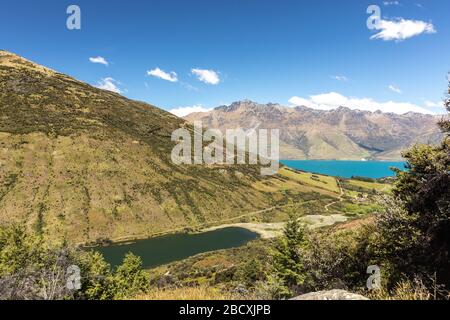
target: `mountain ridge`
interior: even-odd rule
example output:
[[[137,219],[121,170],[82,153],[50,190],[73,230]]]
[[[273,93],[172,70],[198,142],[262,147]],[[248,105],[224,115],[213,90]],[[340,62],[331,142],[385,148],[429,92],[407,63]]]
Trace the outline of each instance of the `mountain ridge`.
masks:
[[[216,107],[209,111],[201,112],[193,112],[185,116],[187,117],[193,114],[207,113],[211,111],[218,110],[226,111],[232,110],[239,106],[243,106],[267,107],[276,107],[277,109],[294,110],[307,110],[321,112],[326,112],[337,111],[341,110],[358,112],[374,114],[402,115],[422,115],[434,117],[440,117],[440,115],[428,114],[411,111],[401,114],[393,112],[385,112],[378,110],[373,111],[360,109],[352,109],[343,105],[337,107],[332,109],[327,110],[319,109],[312,108],[304,105],[293,106],[289,106],[283,105],[279,103],[270,102],[266,103],[260,103],[250,99],[243,99],[232,102],[230,105],[221,105]]]
[[[250,129],[257,125],[261,128],[280,129],[281,159],[317,159],[350,160],[370,159],[379,160],[400,160],[402,150],[417,142],[437,143],[441,137],[437,124],[439,116],[429,115],[411,112],[400,115],[395,113],[385,113],[378,111],[353,110],[342,106],[332,110],[319,110],[301,106],[290,108],[275,103],[261,104],[248,100],[242,100],[226,106],[220,106],[210,111],[201,113],[193,113],[184,117],[188,122],[201,121],[208,127],[221,129],[236,128]]]

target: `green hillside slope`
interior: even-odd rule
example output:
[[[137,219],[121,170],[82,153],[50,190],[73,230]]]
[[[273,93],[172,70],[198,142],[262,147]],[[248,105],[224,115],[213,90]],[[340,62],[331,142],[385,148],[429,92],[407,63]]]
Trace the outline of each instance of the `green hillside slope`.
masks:
[[[176,166],[169,160],[173,144],[170,140],[170,134],[175,129],[188,126],[185,121],[151,105],[130,100],[117,94],[95,88],[77,80],[38,65],[5,51],[0,51],[0,223],[21,221],[50,238],[86,243],[106,239],[121,239],[125,237],[141,237],[163,232],[215,222],[285,202],[295,193],[300,195],[303,187],[289,192],[279,182],[280,188],[267,190],[260,187],[265,180],[286,181],[286,177],[278,176],[263,178],[257,166],[206,167],[202,166]]]

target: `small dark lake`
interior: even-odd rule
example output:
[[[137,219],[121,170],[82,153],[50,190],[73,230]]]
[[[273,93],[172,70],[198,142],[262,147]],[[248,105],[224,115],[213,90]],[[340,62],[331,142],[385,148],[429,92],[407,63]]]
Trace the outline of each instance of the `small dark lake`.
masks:
[[[176,234],[164,236],[143,240],[139,240],[131,243],[110,245],[106,247],[96,248],[96,250],[102,253],[106,261],[113,266],[120,265],[125,255],[130,252],[142,258],[144,268],[149,268],[185,259],[194,255],[206,252],[237,247],[244,245],[250,241],[260,238],[258,234],[243,228],[233,227],[226,228],[197,234]]]

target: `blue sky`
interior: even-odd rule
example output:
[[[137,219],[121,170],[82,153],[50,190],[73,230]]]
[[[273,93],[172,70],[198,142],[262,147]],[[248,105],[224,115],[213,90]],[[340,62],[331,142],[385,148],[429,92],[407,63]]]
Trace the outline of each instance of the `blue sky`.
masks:
[[[446,74],[450,69],[450,0],[400,0],[396,1],[354,0],[153,0],[146,1],[93,0],[28,0],[2,0],[0,14],[0,48],[10,51],[96,86],[117,90],[127,97],[148,102],[168,110],[177,108],[180,115],[190,110],[202,110],[244,99],[250,99],[261,103],[276,102],[285,105],[303,104],[314,108],[329,109],[341,104],[354,108],[402,113],[408,111],[443,112],[439,105],[447,86]],[[68,30],[66,9],[71,3],[81,7],[81,30]],[[381,10],[381,21],[375,30],[369,30],[366,24],[369,15],[365,12],[370,4],[377,4]]]

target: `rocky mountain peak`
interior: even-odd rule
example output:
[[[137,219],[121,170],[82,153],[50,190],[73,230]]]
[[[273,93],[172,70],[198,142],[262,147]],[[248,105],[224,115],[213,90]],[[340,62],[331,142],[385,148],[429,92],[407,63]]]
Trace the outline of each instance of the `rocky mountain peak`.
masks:
[[[287,108],[282,106],[279,104],[270,102],[266,104],[262,104],[246,99],[238,101],[234,102],[229,105],[226,105],[215,108],[214,110],[225,112],[233,112],[237,111],[246,112],[268,112],[276,110],[281,111]]]
[[[429,143],[440,141],[441,134],[436,124],[439,118],[429,115],[410,113],[402,115],[391,113],[373,112],[361,110],[354,110],[344,106],[331,110],[319,110],[301,106],[290,108],[273,103],[261,104],[247,100],[243,100],[200,115],[189,115],[185,118],[189,121],[200,120],[210,127],[222,129],[229,128],[237,128],[250,129],[255,123],[259,123],[262,128],[280,128],[280,139],[282,140],[281,157],[285,159],[330,159],[353,160],[367,159],[388,160],[400,160],[402,150],[406,149],[415,143],[425,142]]]

